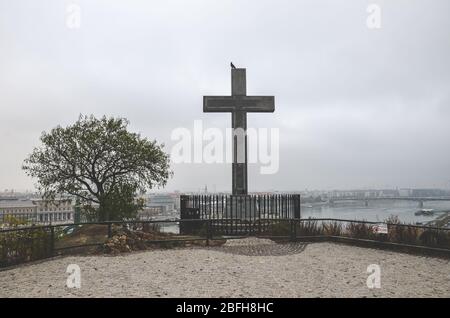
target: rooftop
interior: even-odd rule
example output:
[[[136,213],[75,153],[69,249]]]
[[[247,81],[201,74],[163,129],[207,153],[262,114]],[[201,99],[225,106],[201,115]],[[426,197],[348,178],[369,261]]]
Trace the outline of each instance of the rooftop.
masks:
[[[8,200],[6,201],[0,201],[0,208],[14,208],[21,207],[26,208],[33,207],[37,206],[30,200]]]

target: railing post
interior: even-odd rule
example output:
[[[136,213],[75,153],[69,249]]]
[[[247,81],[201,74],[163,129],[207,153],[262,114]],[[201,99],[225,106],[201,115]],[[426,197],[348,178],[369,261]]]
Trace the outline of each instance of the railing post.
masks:
[[[181,220],[186,219],[187,208],[188,198],[186,195],[181,195],[180,198],[180,218]],[[187,228],[188,229],[189,229],[191,224],[184,224],[184,222],[180,222],[179,228],[180,234],[184,234]]]
[[[300,196],[298,193],[297,195],[293,195],[294,211],[294,219],[300,219],[301,217],[301,209],[300,200]]]
[[[295,240],[292,238],[294,237],[293,230],[293,220],[291,220],[293,219],[289,220],[290,230],[290,241],[291,241]]]
[[[296,241],[297,239],[297,227],[296,225],[297,221],[298,220],[294,219],[292,221],[291,219],[293,231],[293,241]]]
[[[186,195],[181,195],[180,198],[180,215],[181,219],[185,218],[185,214],[187,209],[187,205],[188,199]]]
[[[210,237],[211,231],[210,224],[211,220],[207,220],[206,222],[207,226],[206,231],[206,246],[209,246],[210,244]]]
[[[52,226],[50,226],[50,256],[53,256],[54,254],[54,247],[55,245],[54,246],[55,241],[54,243],[55,238],[54,227]]]
[[[108,238],[111,238],[112,236],[112,223],[108,223]]]
[[[81,210],[80,201],[77,197],[76,202],[74,207],[73,218],[75,224],[79,224],[81,221]]]

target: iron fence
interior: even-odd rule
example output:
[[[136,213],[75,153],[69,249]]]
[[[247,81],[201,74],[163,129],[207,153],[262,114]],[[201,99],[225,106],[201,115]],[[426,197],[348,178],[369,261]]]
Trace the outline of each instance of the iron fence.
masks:
[[[268,195],[182,195],[180,198],[180,219],[186,219],[211,220],[211,228],[215,233],[223,235],[253,235],[264,232],[268,229],[268,223],[263,220],[300,219],[301,215],[300,206],[300,195],[296,194],[272,194]],[[180,232],[184,234],[190,234],[198,230],[202,222],[194,222],[181,224]]]
[[[276,194],[274,195],[184,195],[180,196],[180,202],[181,218],[190,217],[194,216],[200,219],[229,220],[244,220],[251,221],[259,219],[282,219],[293,218],[300,219],[300,195],[296,194]]]
[[[223,224],[220,219],[151,220],[147,221],[95,222],[90,223],[49,225],[0,230],[0,268],[78,251],[85,248],[103,246],[114,234],[120,228],[126,229],[134,233],[139,232],[159,234],[155,236],[150,236],[145,240],[146,244],[156,244],[193,241],[204,241],[207,246],[211,241],[233,239],[251,236],[276,240],[303,241],[334,241],[383,247],[436,252],[450,257],[450,229],[415,225],[382,223],[387,226],[387,233],[378,233],[375,229],[380,223],[375,222],[335,219],[280,219],[259,219],[251,223],[246,220],[225,220]],[[224,228],[230,230],[229,222],[239,222],[248,226],[241,226],[240,231],[233,230],[229,234]],[[181,229],[189,224],[190,233],[180,233]]]
[[[396,223],[376,222],[340,219],[324,218],[318,218],[316,219],[304,219],[278,220],[278,222],[271,222],[267,237],[273,239],[278,238],[302,240],[317,239],[321,240],[326,239],[342,241],[355,241],[381,243],[381,245],[402,245],[406,247],[431,248],[446,250],[450,252],[450,228],[436,227]],[[385,231],[380,231],[380,227],[385,227]],[[264,233],[258,237],[264,237]]]

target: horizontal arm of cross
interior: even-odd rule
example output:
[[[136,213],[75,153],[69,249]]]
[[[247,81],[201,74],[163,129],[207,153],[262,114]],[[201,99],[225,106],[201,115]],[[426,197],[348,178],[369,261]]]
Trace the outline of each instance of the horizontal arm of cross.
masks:
[[[238,111],[251,112],[274,112],[275,108],[274,96],[203,96],[203,112],[234,112]]]

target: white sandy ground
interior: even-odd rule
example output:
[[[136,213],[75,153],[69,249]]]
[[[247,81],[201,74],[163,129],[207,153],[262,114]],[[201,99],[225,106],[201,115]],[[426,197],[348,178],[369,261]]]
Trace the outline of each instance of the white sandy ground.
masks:
[[[75,256],[53,259],[0,272],[0,297],[450,297],[450,261],[442,259],[417,256],[394,252],[330,243],[323,243],[279,245],[267,240],[251,238],[242,240],[228,241],[223,247],[199,248],[186,248],[137,252],[119,256]],[[78,264],[81,269],[82,285],[80,289],[70,289],[66,287],[66,269],[69,264]],[[381,268],[381,289],[368,289],[366,282],[368,275],[366,267],[371,264],[378,264]]]

